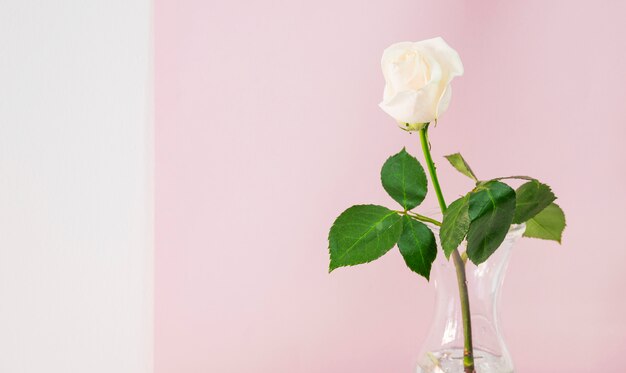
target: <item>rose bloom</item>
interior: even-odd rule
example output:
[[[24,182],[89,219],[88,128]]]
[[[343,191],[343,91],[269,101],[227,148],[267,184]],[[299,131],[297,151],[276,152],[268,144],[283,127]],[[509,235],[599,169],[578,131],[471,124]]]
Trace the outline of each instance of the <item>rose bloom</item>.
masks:
[[[437,120],[440,115],[448,109],[452,93],[450,84],[454,77],[463,75],[464,69],[458,53],[447,44],[441,37],[415,42],[402,42],[391,45],[383,53],[381,64],[383,73],[386,83],[383,99],[379,106],[399,123],[400,127],[409,131],[418,130],[428,123]]]

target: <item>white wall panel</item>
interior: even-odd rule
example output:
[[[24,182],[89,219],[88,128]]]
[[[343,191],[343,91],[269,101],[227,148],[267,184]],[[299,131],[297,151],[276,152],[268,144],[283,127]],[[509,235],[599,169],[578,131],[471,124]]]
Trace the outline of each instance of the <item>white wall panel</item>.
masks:
[[[83,373],[140,373],[152,371],[152,238],[151,3],[147,0],[106,0],[56,1],[0,0],[0,373],[78,372]]]

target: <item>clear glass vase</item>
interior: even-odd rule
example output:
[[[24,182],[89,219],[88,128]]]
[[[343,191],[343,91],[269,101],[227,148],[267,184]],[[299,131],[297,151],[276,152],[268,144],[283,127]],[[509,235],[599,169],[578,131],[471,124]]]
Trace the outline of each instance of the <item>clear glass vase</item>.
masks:
[[[498,308],[498,299],[513,245],[522,234],[525,228],[523,224],[512,226],[501,246],[491,255],[487,261],[477,266],[468,261],[466,265],[466,273],[470,304],[475,369],[476,373],[514,373],[513,363],[500,331]],[[436,288],[436,302],[435,315],[428,335],[422,346],[418,359],[417,373],[464,373],[463,361],[464,339],[460,300],[456,272],[453,260],[447,260],[444,255],[438,255],[431,270],[431,280]],[[433,229],[437,235],[437,230]]]

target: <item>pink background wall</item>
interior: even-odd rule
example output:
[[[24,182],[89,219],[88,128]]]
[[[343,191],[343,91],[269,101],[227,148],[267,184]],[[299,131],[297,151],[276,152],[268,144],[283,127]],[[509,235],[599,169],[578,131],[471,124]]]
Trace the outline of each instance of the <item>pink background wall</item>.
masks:
[[[433,287],[407,269],[396,250],[372,264],[327,274],[327,231],[335,216],[350,204],[368,202],[393,205],[379,184],[379,169],[386,157],[405,146],[418,155],[418,138],[401,131],[377,106],[384,86],[378,63],[383,49],[393,42],[442,36],[461,54],[467,74],[455,81],[451,108],[431,135],[448,201],[472,186],[442,162],[442,155],[460,150],[482,178],[513,174],[530,174],[552,184],[569,219],[563,246],[526,239],[515,248],[502,299],[503,329],[520,373],[623,371],[626,348],[626,250],[624,238],[626,138],[626,6],[616,1],[301,1],[228,1],[156,0],[156,372],[279,373],[412,372],[415,356],[432,317]]]

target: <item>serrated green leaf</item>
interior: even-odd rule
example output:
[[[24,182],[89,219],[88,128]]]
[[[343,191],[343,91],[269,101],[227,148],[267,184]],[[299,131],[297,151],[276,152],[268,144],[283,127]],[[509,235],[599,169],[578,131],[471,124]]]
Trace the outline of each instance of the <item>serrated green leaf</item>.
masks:
[[[381,173],[381,178],[382,184],[387,193],[406,210],[412,209],[420,204],[424,199],[427,193],[427,179],[423,168],[417,159],[411,155],[403,148],[400,152],[387,159],[382,168]]]
[[[474,181],[478,181],[478,180],[474,173],[471,169],[469,165],[464,159],[460,153],[453,153],[455,154],[446,155],[445,157],[456,170],[474,180]]]
[[[402,218],[397,213],[382,206],[372,205],[356,205],[345,210],[335,221],[330,230],[329,239],[330,264],[329,268],[330,272],[339,267],[356,265],[369,262],[379,258],[391,249],[397,242],[402,231]]]
[[[526,228],[523,236],[526,237],[537,238],[556,241],[561,243],[562,236],[566,223],[564,212],[557,204],[552,203],[526,222]]]
[[[467,195],[451,203],[444,214],[439,234],[441,243],[445,256],[449,259],[450,255],[461,243],[464,239],[468,231],[470,225],[469,212],[469,196]]]
[[[548,185],[543,184],[536,180],[532,180],[520,186],[516,191],[516,208],[513,223],[520,224],[535,216],[553,202],[556,198]]]
[[[515,210],[515,191],[507,185],[501,182],[496,181],[492,181],[483,185],[470,193],[469,209],[470,225],[467,235],[468,246],[467,251],[468,258],[477,265],[487,260],[492,253],[499,247],[508,232],[514,216]]]
[[[433,232],[423,223],[412,219],[405,215],[403,218],[403,231],[397,243],[399,250],[402,255],[407,266],[413,271],[424,276],[428,281],[433,261],[435,260],[437,252],[437,245]]]

